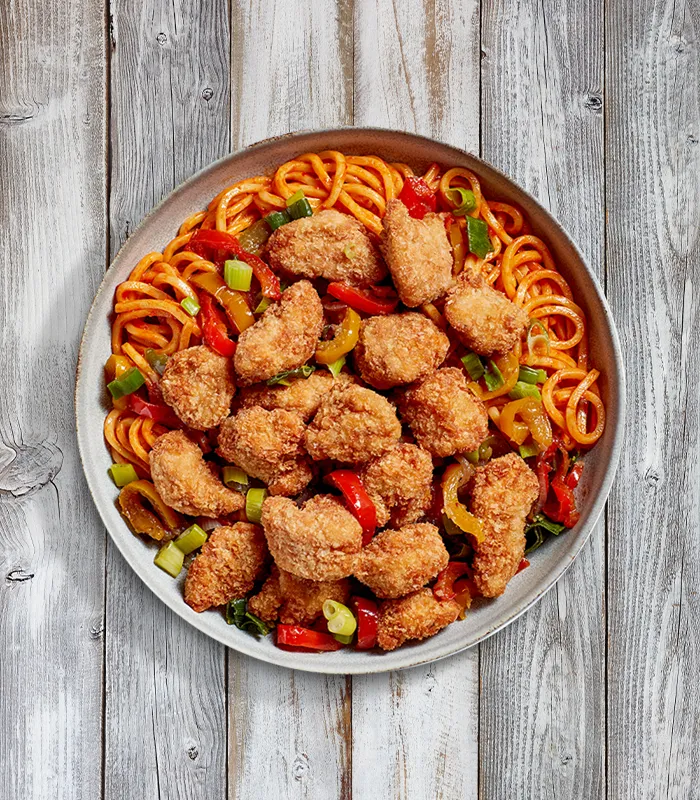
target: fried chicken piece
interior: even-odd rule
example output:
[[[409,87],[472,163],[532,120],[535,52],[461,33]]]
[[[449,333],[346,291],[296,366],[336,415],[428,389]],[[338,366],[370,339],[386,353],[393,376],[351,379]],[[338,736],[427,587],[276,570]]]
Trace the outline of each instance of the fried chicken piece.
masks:
[[[174,430],[160,436],[155,442],[149,456],[152,480],[158,492],[165,503],[183,514],[215,518],[233,513],[243,508],[246,500],[243,495],[224,486],[210,466],[204,460],[200,448],[189,439],[182,431]]]
[[[167,361],[160,384],[163,399],[186,425],[196,430],[206,430],[217,426],[229,415],[231,402],[235,392],[235,386],[230,359],[221,356],[206,346],[190,347],[174,354]]]
[[[297,577],[284,570],[280,570],[274,565],[270,576],[258,594],[250,598],[248,608],[251,612],[267,622],[273,622],[278,619],[284,624],[294,624],[309,626],[321,616],[324,601],[328,599],[347,605],[350,594],[350,582],[346,579],[335,581],[312,581]]]
[[[421,382],[406,389],[399,397],[398,405],[402,420],[409,425],[418,443],[434,456],[444,457],[459,453],[469,452],[477,448],[488,434],[488,415],[483,403],[470,391],[462,371],[453,367],[440,369]]]
[[[427,213],[422,220],[412,218],[404,204],[399,200],[391,200],[387,205],[386,213],[383,219],[382,250],[401,301],[406,306],[415,307],[442,297],[452,284],[453,257],[442,214]]]
[[[260,526],[242,522],[233,525],[215,528],[190,566],[185,580],[185,602],[197,612],[201,612],[209,608],[222,605],[233,599],[245,597],[253,588],[255,580],[259,577],[267,554],[266,542]]]
[[[321,211],[311,217],[298,219],[277,229],[268,240],[267,251],[270,265],[273,270],[310,278],[324,278],[330,281],[340,281],[359,287],[367,287],[385,278],[386,269],[364,226],[351,216],[333,209]]]
[[[353,353],[355,365],[365,381],[377,389],[385,389],[413,382],[433,372],[445,359],[450,343],[448,337],[423,314],[410,312],[406,313],[370,317],[362,322],[359,339]]]
[[[381,603],[379,611],[378,632],[377,642],[380,648],[387,651],[395,649],[409,640],[416,639],[420,640],[432,636],[457,619],[461,611],[460,605],[454,600],[440,601],[435,598],[431,589],[423,588],[402,598],[387,600]]]
[[[394,406],[384,397],[369,389],[352,384],[346,384],[335,388],[322,398],[319,408],[305,434],[306,449],[314,460],[332,459],[348,463],[361,463],[381,455],[392,447],[401,437],[401,426],[397,418]]]
[[[374,501],[378,511],[378,523],[381,528],[389,519],[396,528],[416,521],[430,505],[432,501],[432,491],[433,465],[431,456],[419,446],[405,443],[399,444],[378,458],[365,465],[360,472],[360,477],[365,488]]]
[[[301,378],[292,380],[289,386],[278,385],[270,386],[263,385],[244,388],[237,396],[234,406],[240,409],[259,406],[268,410],[281,409],[298,413],[306,423],[315,414],[319,406],[322,396],[326,394],[335,386],[353,382],[353,376],[347,373],[340,373],[335,379],[330,372],[324,369],[318,369],[305,379]]]
[[[378,598],[398,598],[417,590],[434,578],[448,565],[449,555],[437,527],[428,523],[405,525],[400,530],[385,530],[376,535],[370,543],[362,550],[355,572],[355,577],[370,588]]]
[[[444,313],[448,322],[455,330],[463,343],[477,353],[484,356],[504,354],[512,349],[525,332],[529,319],[527,313],[508,299],[504,294],[491,287],[481,274],[466,268],[459,276],[456,284],[449,292],[445,302]]]
[[[221,424],[218,439],[218,453],[223,459],[236,465],[252,477],[258,478],[267,484],[271,494],[293,496],[299,494],[308,484],[313,476],[309,460],[302,445],[305,428],[302,418],[294,412],[280,409],[268,410],[258,407],[240,410],[236,415],[228,418]]]
[[[342,502],[330,495],[314,495],[300,509],[291,499],[280,497],[269,497],[264,501],[262,513],[262,522],[269,548],[278,567],[288,571],[298,577],[316,581],[332,581],[347,577],[353,573],[362,544],[362,528]]]
[[[308,281],[299,281],[291,286],[283,293],[280,301],[268,307],[257,322],[240,334],[234,358],[234,366],[240,385],[247,385],[266,380],[284,371],[298,368],[313,356],[323,328],[324,316],[320,299],[316,291]]]
[[[473,483],[470,509],[482,522],[485,538],[480,544],[476,545],[472,566],[476,586],[483,597],[496,597],[504,593],[508,581],[516,574],[525,552],[525,526],[526,518],[539,494],[539,484],[535,474],[520,456],[514,452],[488,462],[477,470]]]

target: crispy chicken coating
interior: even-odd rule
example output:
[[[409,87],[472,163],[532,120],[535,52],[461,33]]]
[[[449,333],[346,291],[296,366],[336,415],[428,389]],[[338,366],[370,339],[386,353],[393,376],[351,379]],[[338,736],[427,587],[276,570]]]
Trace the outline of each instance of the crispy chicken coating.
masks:
[[[321,615],[324,601],[330,599],[347,605],[350,594],[350,582],[346,579],[335,581],[312,581],[297,577],[286,571],[273,567],[271,574],[258,594],[250,598],[247,609],[265,621],[272,622],[278,620],[284,624],[294,624],[309,626]]]
[[[488,434],[488,415],[482,402],[469,390],[463,372],[455,367],[441,369],[429,376],[421,382],[404,390],[399,399],[399,410],[402,418],[410,427],[418,443],[434,456],[444,457],[476,449]]]
[[[422,448],[412,444],[399,444],[378,458],[373,460],[362,468],[360,476],[365,488],[372,498],[378,511],[378,525],[384,525],[390,518],[392,525],[399,527],[416,521],[430,505],[432,501],[432,491],[433,465],[431,456]]]
[[[305,379],[301,378],[292,380],[289,386],[277,385],[269,387],[265,385],[246,387],[238,395],[233,407],[246,408],[257,406],[270,410],[278,408],[298,413],[306,423],[316,413],[322,397],[330,391],[334,386],[354,382],[353,376],[347,373],[340,373],[335,379],[329,371],[322,369],[318,369]]]
[[[360,287],[366,287],[378,282],[386,276],[386,269],[364,226],[351,216],[332,209],[321,211],[313,216],[296,220],[277,229],[268,240],[267,251],[270,265],[274,271],[280,271],[309,278],[324,278],[330,281],[339,281]]]
[[[477,470],[473,483],[471,503],[470,507],[473,514],[481,519],[485,535],[485,540],[475,547],[475,553],[472,564],[475,584],[483,597],[496,597],[503,594],[508,582],[516,573],[525,552],[525,536],[524,531],[526,518],[539,492],[538,478],[517,453],[510,453],[488,463]]]
[[[204,460],[200,448],[189,439],[182,431],[174,430],[160,436],[155,442],[149,456],[152,480],[158,492],[165,503],[183,514],[215,518],[233,513],[243,508],[246,500],[241,493],[231,490],[224,486],[210,466]]]
[[[329,495],[314,495],[300,509],[291,499],[280,497],[270,497],[263,503],[262,522],[269,548],[278,567],[288,571],[297,577],[318,581],[340,580],[353,573],[362,544],[362,528],[355,518],[338,499]]]
[[[267,554],[266,542],[260,526],[242,522],[233,525],[215,528],[189,567],[185,583],[185,602],[197,612],[201,612],[209,608],[222,605],[233,599],[245,597],[253,588],[255,580],[259,577]]]
[[[434,578],[448,565],[449,555],[438,530],[434,525],[426,523],[405,526],[398,530],[386,530],[376,535],[370,543],[362,550],[355,572],[355,577],[368,586],[378,598],[398,598],[417,590]]]
[[[247,385],[268,379],[283,371],[299,368],[314,355],[323,327],[323,309],[317,292],[308,281],[299,281],[291,286],[283,293],[280,301],[267,308],[257,322],[240,334],[234,358],[234,366],[240,385]]]
[[[221,356],[206,346],[190,347],[175,354],[168,359],[160,384],[163,400],[172,407],[179,418],[189,427],[198,430],[206,430],[217,426],[229,415],[231,402],[235,392],[235,386],[230,359]]]
[[[442,214],[429,213],[421,220],[412,218],[404,204],[398,200],[391,200],[387,205],[386,213],[383,219],[382,250],[401,301],[406,306],[415,307],[442,297],[452,284],[453,257]]]
[[[420,640],[432,636],[448,625],[456,620],[461,611],[460,605],[453,600],[447,601],[440,601],[435,598],[431,589],[423,588],[402,598],[382,601],[379,612],[378,633],[378,646],[386,651],[395,649],[407,641],[414,639]]]
[[[463,343],[480,355],[489,356],[506,353],[512,349],[525,332],[529,319],[527,313],[508,299],[505,295],[491,287],[481,274],[466,268],[459,276],[456,284],[448,293],[444,309],[445,318],[455,330]]]
[[[305,443],[308,452],[314,460],[332,459],[348,463],[362,463],[387,452],[401,437],[401,426],[397,418],[394,406],[386,399],[372,390],[352,384],[346,384],[335,388],[322,398],[319,408],[306,432]]]
[[[358,342],[353,353],[355,365],[365,381],[377,389],[385,389],[413,382],[433,372],[445,359],[450,343],[448,337],[423,314],[410,312],[406,313],[371,317],[363,321]]]
[[[267,484],[271,494],[293,496],[299,494],[313,477],[309,460],[302,445],[305,428],[302,418],[294,412],[280,409],[268,410],[258,407],[242,409],[234,416],[227,418],[220,427],[217,452],[225,460],[235,464],[252,477],[258,478]]]

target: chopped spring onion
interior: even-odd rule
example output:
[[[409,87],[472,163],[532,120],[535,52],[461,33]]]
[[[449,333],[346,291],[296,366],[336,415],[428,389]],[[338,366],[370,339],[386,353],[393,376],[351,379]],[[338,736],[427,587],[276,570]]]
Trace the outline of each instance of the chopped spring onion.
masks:
[[[285,210],[281,211],[274,211],[270,213],[264,218],[266,222],[273,231],[286,224],[292,221],[289,213]]]
[[[484,258],[492,251],[493,247],[490,239],[487,225],[483,220],[468,216],[466,218],[469,248],[470,252],[480,258]]]
[[[353,639],[353,634],[348,635],[338,634],[333,634],[334,638],[342,644],[347,645],[351,643]]]
[[[547,373],[542,369],[535,369],[528,366],[520,366],[519,372],[518,381],[533,384],[543,384],[547,379]]]
[[[267,241],[270,235],[271,228],[265,218],[257,221],[238,235],[238,239],[239,243],[244,250],[250,253],[257,254],[261,248]]]
[[[142,373],[135,367],[133,367],[123,374],[121,378],[112,381],[108,383],[107,387],[114,398],[117,399],[134,392],[138,389],[145,383],[145,379]]]
[[[269,628],[266,623],[256,616],[247,611],[247,602],[245,598],[230,600],[225,607],[225,619],[228,625],[234,625],[241,630],[245,630],[256,636],[261,635],[266,636],[269,632]]]
[[[158,374],[162,375],[168,360],[168,356],[164,353],[159,352],[151,348],[147,348],[144,355],[148,363]]]
[[[550,355],[550,341],[548,333],[542,322],[537,319],[531,319],[528,327],[527,336],[527,347],[530,355],[538,355],[538,345],[543,345],[543,351],[545,355]],[[539,333],[532,332],[537,328],[539,329]]]
[[[353,260],[356,256],[356,246],[351,243],[346,245],[344,249],[344,254],[349,260]]]
[[[464,453],[465,457],[470,464],[477,465],[479,461],[479,450],[478,448],[474,450]]]
[[[301,378],[307,379],[315,370],[314,365],[304,365],[291,371],[290,370],[281,372],[266,381],[266,385],[270,386],[278,384],[286,385],[290,385],[290,379]]]
[[[109,469],[112,478],[117,487],[121,488],[133,481],[138,480],[138,476],[132,464],[114,463]]]
[[[262,297],[261,301],[255,309],[253,314],[262,314],[271,304],[270,300],[266,297]]]
[[[459,187],[454,187],[446,192],[449,200],[455,204],[455,208],[452,209],[452,213],[456,216],[464,216],[468,213],[476,208],[476,198],[472,191]]]
[[[485,371],[483,363],[478,355],[474,352],[470,352],[463,356],[461,360],[471,379],[477,381],[483,376]]]
[[[523,459],[532,457],[538,455],[540,451],[539,447],[534,443],[524,445],[519,445],[519,451],[520,455]]]
[[[328,622],[328,629],[330,633],[346,636],[351,636],[355,631],[357,627],[357,621],[349,608],[342,604],[330,599],[326,599],[323,604],[323,612],[324,616]]]
[[[250,289],[253,272],[250,266],[244,262],[236,260],[226,260],[224,267],[224,280],[230,289],[240,291],[247,291]]]
[[[231,466],[224,466],[222,472],[223,483],[228,487],[238,489],[247,486],[249,482],[249,477],[245,472],[237,467]]]
[[[484,373],[484,380],[489,391],[494,391],[502,387],[504,383],[504,379],[498,367],[493,360],[489,360],[488,368]]]
[[[177,577],[181,571],[184,561],[184,553],[173,541],[169,541],[160,548],[154,559],[155,564],[173,577]]]
[[[536,385],[518,380],[513,388],[509,393],[509,397],[514,400],[519,400],[528,397],[532,397],[541,401],[541,395],[540,391]]]
[[[260,524],[261,520],[262,507],[269,491],[265,488],[250,488],[246,495],[246,503],[245,508],[247,520],[252,523]]]
[[[193,524],[173,540],[175,544],[186,556],[203,545],[207,539],[207,534],[199,525]]]
[[[525,553],[528,554],[537,549],[544,541],[546,534],[558,535],[567,527],[562,524],[553,521],[543,513],[537,514],[532,522],[526,526],[526,548]]]
[[[479,461],[488,461],[491,457],[493,453],[492,446],[488,443],[490,438],[486,440],[480,445],[478,453],[479,453]]]
[[[288,209],[297,202],[305,198],[303,190],[299,189],[289,197],[286,201],[287,210]]]
[[[288,207],[288,212],[294,221],[305,217],[309,217],[313,215],[313,211],[309,202],[305,197],[303,197],[292,205]]]
[[[191,316],[195,317],[200,311],[200,306],[198,302],[191,297],[187,296],[182,300],[180,304],[185,311]]]
[[[326,365],[332,374],[334,378],[337,378],[346,362],[346,357],[347,356],[343,355],[335,361],[330,364]]]

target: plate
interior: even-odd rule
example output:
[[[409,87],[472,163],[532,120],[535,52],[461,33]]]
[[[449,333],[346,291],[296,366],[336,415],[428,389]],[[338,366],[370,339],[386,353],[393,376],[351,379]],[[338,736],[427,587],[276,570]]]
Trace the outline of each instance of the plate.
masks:
[[[301,670],[332,674],[364,674],[411,667],[443,658],[475,645],[509,624],[541,598],[565,572],[586,542],[604,507],[615,474],[622,443],[625,391],[623,365],[616,327],[598,281],[561,225],[530,195],[497,170],[471,154],[440,142],[413,134],[370,128],[346,128],[292,134],[262,142],[215,162],[179,187],[147,216],[124,245],[107,272],[92,305],[82,337],[76,376],[76,413],[78,444],[87,482],[105,526],[124,558],[148,587],[179,616],[204,633],[227,646],[265,662]],[[177,581],[153,565],[154,548],[132,533],[116,507],[117,490],[107,473],[111,460],[103,438],[103,421],[109,405],[102,368],[110,354],[110,316],[115,290],[143,255],[166,245],[175,235],[180,223],[194,211],[203,208],[221,189],[242,178],[274,171],[276,166],[303,152],[337,149],[352,154],[375,154],[387,160],[407,162],[418,171],[434,161],[446,166],[465,166],[479,175],[486,196],[518,204],[528,216],[535,233],[546,241],[588,319],[592,359],[603,370],[599,383],[607,411],[606,430],[594,449],[586,457],[586,466],[578,493],[582,517],[576,527],[556,538],[551,538],[532,557],[531,566],[512,579],[503,597],[482,604],[432,638],[387,653],[346,650],[330,653],[293,653],[276,648],[271,637],[259,640],[227,624],[218,609],[196,614],[183,601],[184,570]]]

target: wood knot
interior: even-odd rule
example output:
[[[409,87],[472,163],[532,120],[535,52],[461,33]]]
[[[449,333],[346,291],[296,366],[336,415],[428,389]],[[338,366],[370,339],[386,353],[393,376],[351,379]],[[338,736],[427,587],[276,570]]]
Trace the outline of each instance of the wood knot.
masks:
[[[158,44],[162,46],[166,44],[168,40],[167,34],[163,32],[160,32],[156,37],[156,42],[157,40]]]
[[[645,482],[654,489],[660,481],[660,476],[658,472],[653,468],[649,468],[646,472],[644,478]]]
[[[9,582],[14,582],[19,583],[29,581],[36,575],[34,573],[28,572],[21,568],[17,568],[10,571],[6,576],[6,580]]]
[[[602,96],[598,93],[590,93],[585,96],[584,104],[585,108],[593,113],[599,113],[602,111],[603,103]]]
[[[19,497],[38,490],[52,481],[61,470],[63,462],[63,453],[55,443],[45,441],[30,443],[14,443],[0,441],[0,494],[6,493],[14,497]]]
[[[104,631],[104,627],[101,621],[100,623],[96,624],[90,626],[89,633],[91,639],[95,640],[99,640],[102,636]]]
[[[206,87],[202,92],[202,97],[204,100],[208,102],[212,98],[214,93],[212,89],[208,87]]]
[[[292,771],[295,781],[301,781],[309,769],[309,760],[307,754],[301,753],[296,756],[292,765]]]
[[[196,746],[194,744],[187,748],[187,754],[190,760],[194,761],[198,758],[199,752]]]

